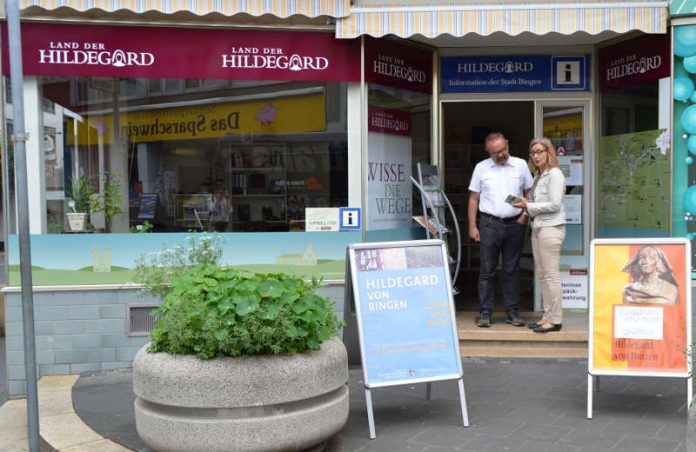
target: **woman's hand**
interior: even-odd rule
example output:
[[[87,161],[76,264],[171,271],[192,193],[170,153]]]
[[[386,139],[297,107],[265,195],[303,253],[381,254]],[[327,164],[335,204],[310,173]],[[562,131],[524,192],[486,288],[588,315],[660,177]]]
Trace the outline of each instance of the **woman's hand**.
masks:
[[[517,197],[516,200],[511,203],[512,206],[518,208],[525,210],[527,209],[527,199],[523,197]]]

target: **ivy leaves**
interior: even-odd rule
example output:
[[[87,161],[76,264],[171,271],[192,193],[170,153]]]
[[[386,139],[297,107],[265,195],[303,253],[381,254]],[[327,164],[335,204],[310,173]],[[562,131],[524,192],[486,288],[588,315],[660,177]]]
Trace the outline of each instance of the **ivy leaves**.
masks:
[[[156,311],[160,316],[151,335],[152,343],[149,351],[157,352],[161,351],[176,354],[194,354],[204,359],[222,356],[231,356],[296,353],[318,348],[322,342],[335,335],[342,323],[333,312],[333,303],[316,293],[318,281],[307,282],[298,277],[281,274],[259,274],[212,265],[201,264],[189,267],[173,276],[162,306]]]

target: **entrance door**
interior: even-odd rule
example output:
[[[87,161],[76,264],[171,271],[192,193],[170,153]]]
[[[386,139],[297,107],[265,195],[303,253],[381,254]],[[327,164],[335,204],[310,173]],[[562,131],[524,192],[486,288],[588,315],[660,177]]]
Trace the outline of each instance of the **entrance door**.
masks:
[[[592,153],[590,149],[590,137],[587,125],[589,101],[537,101],[536,106],[536,119],[535,136],[547,136],[557,149],[558,160],[566,178],[566,195],[564,199],[567,220],[566,235],[561,254],[561,281],[564,286],[564,296],[563,307],[567,309],[587,309],[587,279],[588,257],[587,253],[590,234],[590,194],[586,187]],[[535,305],[536,310],[541,310],[540,290],[536,290]]]
[[[461,265],[459,275],[455,284],[460,290],[455,299],[457,310],[478,310],[477,284],[479,267],[479,245],[468,238],[468,228],[467,209],[469,192],[468,187],[475,164],[489,157],[484,148],[484,140],[487,134],[493,131],[500,131],[508,138],[510,154],[528,160],[528,144],[534,133],[534,101],[467,101],[465,102],[442,102],[442,131],[444,150],[442,165],[445,192],[452,203],[455,209],[462,235]],[[531,256],[531,245],[527,242],[521,265],[520,282],[520,306],[522,310],[532,310],[534,306],[533,262]],[[495,308],[501,308],[502,304],[497,300]],[[501,285],[499,280],[495,289],[500,290]],[[500,301],[500,294],[496,293],[496,298]]]

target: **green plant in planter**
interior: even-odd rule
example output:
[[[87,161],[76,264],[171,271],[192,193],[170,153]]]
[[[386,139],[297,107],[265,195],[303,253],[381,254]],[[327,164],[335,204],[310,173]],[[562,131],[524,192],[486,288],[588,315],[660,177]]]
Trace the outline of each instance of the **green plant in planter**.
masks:
[[[223,267],[219,264],[220,250],[213,239],[204,239],[195,244],[195,236],[187,254],[178,253],[179,258],[166,253],[160,260],[174,258],[176,265],[167,270],[161,266],[149,269],[149,278],[141,279],[152,293],[164,296],[162,306],[154,312],[160,315],[151,334],[150,352],[166,352],[172,354],[192,354],[204,359],[215,357],[296,353],[319,349],[321,343],[335,335],[342,323],[333,313],[333,303],[316,293],[319,283],[316,279],[308,282],[297,276],[282,274],[259,274],[237,269]],[[169,277],[169,284],[164,282]]]
[[[102,192],[91,198],[91,209],[95,213],[104,212],[106,231],[111,231],[111,218],[122,213],[122,209],[123,199],[121,195],[121,182],[118,174],[102,173],[101,178],[103,188]]]
[[[71,183],[69,195],[70,200],[74,203],[74,206],[71,205],[75,212],[80,213],[90,213],[91,197],[94,193],[94,190],[88,178],[84,176],[73,177]]]

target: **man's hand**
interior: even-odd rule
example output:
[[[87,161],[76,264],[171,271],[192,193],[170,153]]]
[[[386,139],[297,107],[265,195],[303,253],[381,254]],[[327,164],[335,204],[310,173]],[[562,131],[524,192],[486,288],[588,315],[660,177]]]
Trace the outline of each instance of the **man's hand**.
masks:
[[[468,223],[469,237],[476,242],[480,242],[480,235],[479,230],[477,227],[477,214],[479,201],[479,197],[480,197],[478,192],[471,191],[470,193],[468,205],[467,209]]]
[[[469,227],[469,237],[476,242],[480,242],[480,238],[479,229],[474,225]]]

